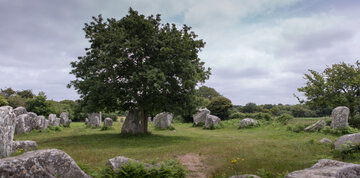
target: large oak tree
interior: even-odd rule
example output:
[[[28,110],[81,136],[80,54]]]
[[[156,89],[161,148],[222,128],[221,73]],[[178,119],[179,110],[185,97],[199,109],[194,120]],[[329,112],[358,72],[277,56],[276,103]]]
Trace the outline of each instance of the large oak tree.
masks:
[[[77,61],[71,63],[73,70],[70,72],[77,77],[68,85],[74,87],[80,95],[88,110],[94,111],[137,110],[141,113],[141,133],[147,133],[147,117],[149,113],[165,111],[174,112],[182,112],[182,107],[186,107],[191,104],[195,94],[195,87],[199,82],[203,82],[210,77],[210,68],[206,69],[198,56],[198,54],[205,44],[202,39],[197,39],[197,35],[185,24],[180,30],[173,24],[161,24],[160,15],[146,17],[140,14],[136,11],[130,8],[129,12],[126,16],[119,20],[113,18],[104,20],[101,15],[94,17],[92,22],[88,24],[86,22],[84,30],[90,43],[90,47],[86,49],[86,55],[79,57]]]

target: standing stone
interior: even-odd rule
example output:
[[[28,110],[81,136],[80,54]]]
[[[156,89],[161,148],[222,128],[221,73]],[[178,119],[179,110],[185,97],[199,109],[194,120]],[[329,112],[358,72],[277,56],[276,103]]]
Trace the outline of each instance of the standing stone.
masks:
[[[18,107],[15,109],[14,110],[15,115],[18,116],[22,114],[26,114],[27,112],[26,108],[25,108],[21,106],[19,107]]]
[[[113,120],[110,118],[105,118],[104,121],[104,123],[103,123],[105,127],[110,127],[108,128],[112,127],[113,123]]]
[[[99,128],[101,125],[101,117],[99,113],[93,113],[88,116],[89,120],[88,125],[89,126],[93,128]]]
[[[36,125],[35,129],[40,130],[44,130],[45,128],[45,120],[46,120],[44,116],[37,116],[36,119]]]
[[[194,124],[195,125],[199,125],[200,123],[205,124],[205,121],[208,114],[210,114],[210,111],[206,108],[202,108],[204,109],[199,109],[199,112],[193,116]]]
[[[65,121],[63,124],[64,127],[70,127],[70,125],[72,121],[73,120],[68,119],[66,120]]]
[[[331,117],[332,117],[332,119],[331,126],[335,129],[340,129],[348,126],[348,122],[349,112],[350,112],[349,108],[348,108],[344,106],[340,106],[333,109]]]
[[[59,117],[60,117],[60,124],[63,125],[64,125],[65,122],[68,122],[66,121],[70,119],[69,118],[68,113],[64,112],[62,112]]]
[[[89,121],[89,119],[87,118],[85,118],[85,125],[88,125]]]
[[[49,121],[49,125],[52,126],[57,127],[55,126],[60,126],[60,118],[58,118],[57,119],[56,114],[50,114],[48,117]]]
[[[25,122],[26,132],[30,132],[36,128],[37,122],[36,117],[37,119],[37,114],[33,112],[28,112],[27,114],[28,116],[24,118],[25,120]]]
[[[10,155],[12,151],[12,144],[15,130],[16,120],[16,116],[14,112],[12,107],[8,106],[2,106],[4,107],[0,107],[0,158],[6,157]],[[1,178],[1,173],[0,176]]]
[[[356,133],[354,134],[350,134],[342,136],[335,140],[334,145],[335,145],[335,149],[340,150],[342,150],[350,146],[355,146],[360,144],[360,133]]]
[[[121,133],[126,134],[133,134],[142,133],[140,126],[141,115],[139,111],[135,109],[132,110],[131,109],[126,117],[125,121],[122,127]]]
[[[251,118],[244,118],[246,119],[242,119],[239,124],[239,127],[240,129],[243,128],[255,127],[259,125],[259,123],[255,120]]]
[[[214,126],[219,125],[221,121],[219,117],[212,115],[208,114],[205,121],[205,127],[206,129],[210,129],[212,125]]]
[[[18,134],[22,134],[26,133],[27,130],[25,124],[25,118],[29,115],[25,114],[24,114],[17,116],[16,121],[15,133]]]
[[[171,125],[173,118],[174,115],[171,113],[166,112],[162,112],[162,113],[157,114],[153,120],[153,123],[155,127],[162,129],[169,129]]]
[[[53,178],[57,177],[62,178],[89,178],[91,177],[84,173],[70,156],[64,152],[60,150],[54,149],[50,149],[46,150],[42,150],[34,151],[27,152],[19,156],[0,159],[0,177],[30,177]]]
[[[304,131],[310,132],[322,130],[321,129],[326,126],[326,122],[323,120],[319,120],[321,121],[318,121],[312,125],[309,126],[304,129]]]
[[[285,178],[356,178],[360,177],[360,165],[358,164],[354,164],[337,161],[333,160],[325,159],[321,159],[314,165],[310,168],[308,168],[301,170],[295,171],[285,176]]]

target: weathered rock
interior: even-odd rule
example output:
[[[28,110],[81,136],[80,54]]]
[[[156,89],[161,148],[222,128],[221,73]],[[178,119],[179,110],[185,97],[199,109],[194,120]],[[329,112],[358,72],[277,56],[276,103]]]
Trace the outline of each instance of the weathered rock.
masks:
[[[215,126],[220,124],[221,123],[221,119],[219,117],[212,115],[208,114],[205,120],[205,128],[208,129],[212,127],[210,126]]]
[[[349,146],[353,146],[358,145],[360,144],[360,133],[356,133],[354,134],[350,134],[342,136],[335,140],[334,145],[335,145],[335,149],[340,150],[342,150]]]
[[[360,165],[356,164],[347,163],[333,160],[325,159],[321,159],[314,165],[310,168],[305,169],[301,170],[295,171],[285,176],[285,178],[356,178],[360,177]]]
[[[50,114],[48,117],[50,127],[51,126],[55,126],[53,127],[60,126],[60,118],[58,118],[57,119],[56,114]]]
[[[85,118],[85,125],[88,125],[89,119],[87,118]]]
[[[93,128],[99,128],[101,125],[101,115],[98,113],[93,113],[88,116],[89,120],[88,125],[89,126]]]
[[[23,151],[27,151],[36,150],[38,146],[36,142],[34,141],[13,141],[12,148],[12,152],[15,152],[20,150]]]
[[[251,174],[244,174],[242,175],[235,175],[228,178],[261,178],[259,176]]]
[[[66,120],[65,121],[63,124],[64,127],[70,127],[70,125],[72,121],[73,120],[68,119]]]
[[[239,128],[247,128],[257,126],[260,124],[255,120],[251,118],[244,118],[246,119],[242,119],[239,124]]]
[[[104,121],[104,123],[103,123],[105,127],[112,127],[113,123],[113,120],[110,118],[105,118]]]
[[[132,161],[133,162],[139,162],[133,159],[121,156],[119,156],[114,158],[109,159],[107,163],[105,164],[108,166],[115,172],[118,173],[119,171],[122,167],[122,165],[127,164]]]
[[[323,138],[319,141],[321,143],[330,144],[333,142],[329,139],[327,138]]]
[[[47,150],[31,151],[18,156],[14,157],[5,158],[0,160],[0,177],[48,177],[52,178],[59,177],[64,178],[73,177],[82,178],[86,178],[90,177],[82,171],[71,157],[63,151],[55,149],[49,149]]]
[[[30,132],[35,129],[36,129],[37,123],[37,114],[33,112],[29,112],[25,114],[27,114],[27,117],[23,118],[25,119],[25,122],[26,132]]]
[[[210,114],[210,111],[206,108],[202,108],[204,109],[199,109],[199,112],[193,116],[194,125],[205,124],[205,121],[208,114]]]
[[[171,125],[173,118],[174,115],[171,113],[166,112],[162,112],[162,113],[157,114],[153,120],[153,123],[155,127],[162,129],[169,129]]]
[[[114,158],[109,159],[107,163],[105,164],[108,166],[115,172],[118,173],[122,166],[123,165],[127,164],[131,162],[139,162],[139,161],[129,158],[123,156],[119,156]],[[161,167],[161,164],[156,164],[154,165],[146,163],[143,163],[146,169],[151,168],[155,166],[156,167]]]
[[[15,109],[14,110],[15,115],[18,116],[22,114],[26,114],[27,112],[26,108],[25,108],[21,106],[19,107],[18,107]]]
[[[326,126],[326,122],[323,120],[319,120],[321,121],[318,121],[315,123],[305,128],[304,131],[310,132],[322,130],[321,129]]]
[[[46,129],[45,126],[45,120],[46,120],[44,116],[37,116],[36,119],[36,125],[35,129],[42,130]]]
[[[59,117],[60,119],[60,123],[61,125],[65,125],[65,122],[68,122],[69,118],[68,113],[64,112],[62,112]]]
[[[26,133],[27,130],[25,124],[25,117],[27,117],[27,114],[23,114],[18,116],[17,116],[16,120],[16,124],[15,133],[18,134],[22,134]]]
[[[10,155],[12,151],[12,144],[15,130],[16,120],[16,116],[14,112],[12,107],[8,106],[2,106],[4,107],[0,107],[0,158],[6,157]]]
[[[340,106],[333,109],[331,117],[332,117],[332,119],[331,126],[335,129],[340,129],[348,126],[348,122],[349,112],[350,112],[349,108],[348,108],[344,106]]]
[[[122,127],[121,133],[126,134],[132,134],[143,133],[140,127],[140,122],[141,118],[140,113],[138,110],[133,109],[132,111],[131,109],[126,117],[125,121]]]

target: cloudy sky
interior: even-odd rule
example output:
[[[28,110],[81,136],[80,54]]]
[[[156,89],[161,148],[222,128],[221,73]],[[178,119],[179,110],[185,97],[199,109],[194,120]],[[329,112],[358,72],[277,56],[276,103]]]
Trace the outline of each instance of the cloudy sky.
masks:
[[[212,75],[205,85],[213,87],[223,95],[231,99],[234,104],[245,104],[249,102],[260,104],[271,103],[297,104],[297,100],[292,95],[297,92],[297,88],[303,86],[306,81],[302,78],[309,68],[320,71],[327,66],[343,61],[353,63],[360,58],[360,1],[353,0],[181,0],[69,0],[0,0],[0,88],[11,87],[17,90],[24,89],[31,89],[35,92],[44,91],[50,100],[79,99],[74,88],[69,89],[65,87],[74,77],[68,73],[71,69],[70,62],[85,54],[84,50],[89,44],[85,38],[82,29],[85,23],[91,21],[91,17],[100,14],[107,18],[112,17],[119,19],[126,15],[130,6],[144,15],[148,15],[160,13],[164,22],[174,23],[181,27],[183,23],[191,26],[195,32],[205,41],[206,45],[200,55],[206,66],[212,68]]]

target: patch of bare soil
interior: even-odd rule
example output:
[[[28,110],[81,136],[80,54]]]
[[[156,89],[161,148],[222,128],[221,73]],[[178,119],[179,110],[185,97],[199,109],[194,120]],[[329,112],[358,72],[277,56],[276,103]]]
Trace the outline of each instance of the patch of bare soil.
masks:
[[[189,171],[188,178],[205,178],[207,177],[205,173],[203,172],[206,172],[206,166],[201,162],[201,158],[199,154],[193,153],[187,153],[189,154],[182,155],[177,157],[181,164],[185,166],[188,170]]]

